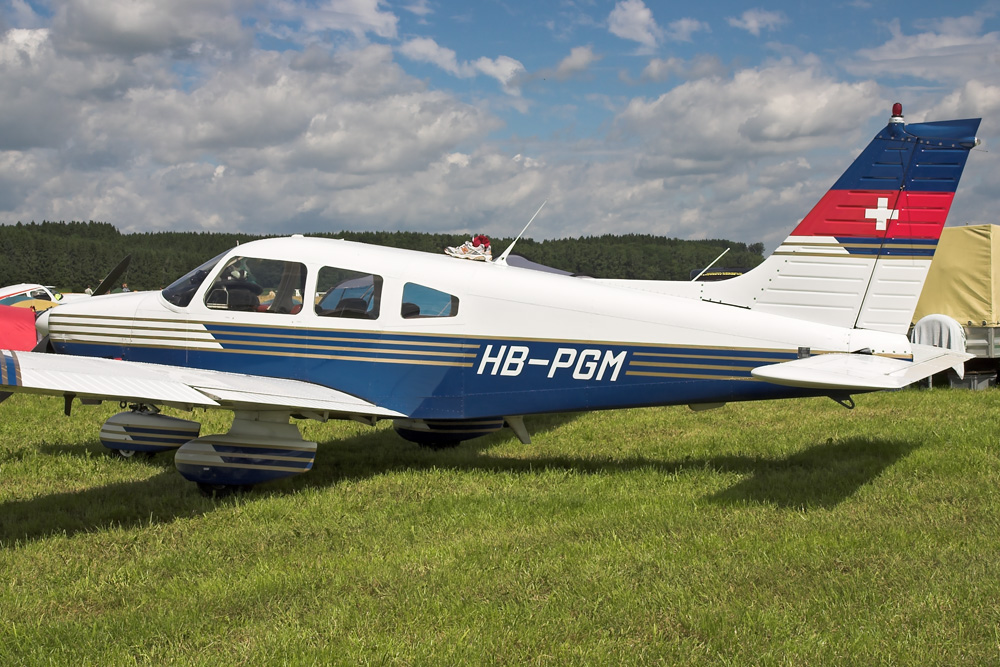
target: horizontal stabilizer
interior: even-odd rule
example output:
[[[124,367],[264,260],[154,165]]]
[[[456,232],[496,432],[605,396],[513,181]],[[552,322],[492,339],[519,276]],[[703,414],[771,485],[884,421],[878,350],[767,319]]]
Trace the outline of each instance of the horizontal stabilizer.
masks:
[[[762,366],[752,370],[751,375],[757,379],[781,385],[813,389],[825,389],[843,391],[872,391],[901,388],[970,359],[973,355],[930,346],[913,345],[913,361],[863,354],[823,354],[778,364]]]

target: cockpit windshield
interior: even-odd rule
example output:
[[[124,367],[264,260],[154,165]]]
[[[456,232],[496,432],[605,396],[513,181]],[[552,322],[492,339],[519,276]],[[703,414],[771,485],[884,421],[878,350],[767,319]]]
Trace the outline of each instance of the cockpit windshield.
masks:
[[[229,251],[227,250],[199,266],[181,277],[162,290],[161,295],[170,303],[179,307],[187,307],[195,293],[212,270]]]

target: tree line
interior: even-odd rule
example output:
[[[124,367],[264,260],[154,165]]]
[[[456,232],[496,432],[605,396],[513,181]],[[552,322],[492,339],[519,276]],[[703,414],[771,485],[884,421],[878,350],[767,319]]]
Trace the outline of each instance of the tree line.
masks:
[[[107,273],[126,255],[132,255],[130,267],[121,280],[135,290],[160,289],[189,270],[229,248],[266,236],[210,232],[149,232],[124,234],[108,222],[59,222],[43,221],[0,226],[0,286],[25,282],[52,285],[64,291],[81,291],[88,286],[96,287]],[[689,280],[691,271],[703,268],[725,250],[730,249],[721,264],[731,267],[753,268],[763,260],[763,243],[746,244],[721,239],[692,241],[649,235],[628,234],[537,241],[522,237],[514,252],[532,261],[574,273],[599,278],[666,280]],[[309,235],[437,253],[468,240],[467,235],[397,232],[344,231]],[[491,245],[495,258],[512,242],[512,238],[493,238]]]

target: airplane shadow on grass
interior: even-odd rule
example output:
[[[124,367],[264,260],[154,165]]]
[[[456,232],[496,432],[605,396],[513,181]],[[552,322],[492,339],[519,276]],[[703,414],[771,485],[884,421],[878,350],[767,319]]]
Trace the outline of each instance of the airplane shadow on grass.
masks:
[[[783,459],[737,457],[731,464],[730,470],[750,474],[732,487],[709,496],[712,501],[727,504],[763,503],[793,509],[832,508],[853,495],[858,489],[879,477],[884,470],[916,449],[919,445],[901,441],[855,437],[846,440],[815,445]],[[717,460],[725,470],[727,456]]]
[[[711,502],[729,505],[762,504],[801,510],[834,507],[879,476],[887,468],[910,453],[919,445],[892,440],[857,438],[815,445],[783,459],[736,455],[666,460],[645,457],[615,458],[565,456],[514,458],[487,453],[490,449],[511,439],[507,433],[494,434],[449,450],[431,451],[402,441],[389,429],[320,444],[314,469],[306,474],[262,485],[248,495],[216,500],[205,498],[175,471],[172,455],[163,454],[139,464],[161,469],[144,481],[109,484],[80,491],[54,494],[0,504],[0,547],[10,547],[18,542],[117,527],[127,528],[201,515],[244,498],[264,497],[268,494],[294,494],[308,488],[325,488],[347,480],[363,479],[400,470],[483,470],[531,474],[549,470],[565,470],[585,474],[625,473],[636,470],[653,470],[668,474],[709,470],[742,475],[742,479],[729,488],[705,497]],[[93,456],[95,448],[69,444],[49,444],[42,451],[59,455]],[[535,437],[573,419],[577,415],[557,415],[531,425]],[[122,465],[135,465],[134,461],[122,461]]]

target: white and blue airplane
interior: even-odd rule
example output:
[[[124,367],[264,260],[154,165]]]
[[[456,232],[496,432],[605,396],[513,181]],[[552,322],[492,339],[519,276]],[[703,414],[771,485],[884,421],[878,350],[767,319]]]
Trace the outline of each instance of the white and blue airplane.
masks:
[[[523,416],[543,413],[684,404],[700,409],[738,401],[826,395],[850,407],[852,394],[898,388],[963,362],[969,355],[909,343],[906,332],[970,150],[978,144],[979,119],[906,124],[898,104],[886,126],[772,255],[753,271],[723,282],[676,282],[585,279],[514,267],[504,261],[470,262],[439,255],[303,236],[260,240],[238,246],[202,264],[161,291],[106,295],[63,305],[38,318],[53,353],[1,351],[0,390],[62,395],[67,403],[118,400],[133,408],[109,419],[100,429],[102,443],[123,455],[173,450],[178,471],[208,493],[221,492],[309,471],[318,445],[303,439],[291,418],[350,419],[370,424],[388,418],[402,437],[424,444],[453,444],[507,427],[523,442],[530,442]],[[159,414],[159,406],[218,408],[235,413],[229,433],[201,436],[199,423]]]

